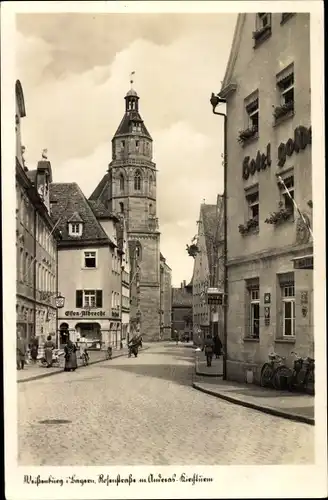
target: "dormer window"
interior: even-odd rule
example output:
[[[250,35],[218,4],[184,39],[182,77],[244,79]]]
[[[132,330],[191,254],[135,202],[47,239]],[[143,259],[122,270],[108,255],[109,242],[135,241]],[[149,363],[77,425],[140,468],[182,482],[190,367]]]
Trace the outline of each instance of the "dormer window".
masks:
[[[81,237],[83,232],[83,221],[79,214],[75,211],[68,221],[68,235],[72,237]]]
[[[69,236],[78,237],[82,236],[83,228],[83,224],[80,222],[76,222],[74,223],[70,222],[68,228]]]

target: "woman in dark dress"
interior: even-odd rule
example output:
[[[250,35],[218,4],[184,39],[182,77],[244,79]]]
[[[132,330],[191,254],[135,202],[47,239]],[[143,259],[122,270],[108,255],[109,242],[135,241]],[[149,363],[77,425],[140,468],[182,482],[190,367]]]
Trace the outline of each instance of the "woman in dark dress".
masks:
[[[52,342],[50,334],[47,338],[47,340],[44,345],[45,358],[47,363],[47,368],[51,367],[52,365],[53,350],[55,349],[55,344]]]
[[[31,342],[30,353],[31,351],[31,356],[33,363],[36,363],[37,358],[38,354],[38,339],[35,337],[34,336]]]
[[[218,335],[215,335],[213,341],[214,339],[214,353],[217,359],[218,358],[219,358],[221,354],[222,348],[222,344],[220,339]]]
[[[65,353],[65,364],[64,371],[75,371],[77,367],[77,357],[76,353],[77,349],[74,343],[70,340],[68,340],[66,345],[64,349]]]

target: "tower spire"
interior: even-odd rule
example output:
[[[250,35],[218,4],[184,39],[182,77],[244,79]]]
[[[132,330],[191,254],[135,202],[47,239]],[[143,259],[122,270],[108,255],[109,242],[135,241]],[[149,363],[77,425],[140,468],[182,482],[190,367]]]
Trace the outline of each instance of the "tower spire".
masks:
[[[132,71],[130,74],[130,78],[131,90],[133,90],[133,86],[134,80],[133,76],[135,75],[135,71]]]

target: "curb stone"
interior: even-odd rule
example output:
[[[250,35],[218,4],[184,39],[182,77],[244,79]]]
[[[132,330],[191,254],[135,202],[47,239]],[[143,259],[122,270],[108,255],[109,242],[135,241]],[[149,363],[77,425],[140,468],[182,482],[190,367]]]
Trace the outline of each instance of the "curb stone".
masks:
[[[315,425],[315,419],[313,418],[300,415],[294,413],[281,410],[267,406],[261,406],[255,403],[248,402],[207,389],[203,387],[199,384],[197,382],[193,382],[192,385],[193,388],[201,392],[214,396],[218,398],[238,405],[257,410],[264,413],[269,414],[291,420],[304,423],[311,425]]]
[[[17,383],[25,383],[25,382],[37,380],[43,378],[52,376],[57,374],[64,373],[64,370],[57,370],[57,371],[45,373],[44,374],[36,375],[26,379],[21,380],[17,380]],[[106,361],[110,361],[105,359],[107,358],[102,358],[104,359],[101,359],[89,362],[87,366],[90,366],[94,364]],[[117,356],[112,356],[112,359],[125,356],[128,354],[126,353],[123,353],[119,354],[115,355]],[[142,348],[141,353],[150,348],[150,346],[149,346]]]

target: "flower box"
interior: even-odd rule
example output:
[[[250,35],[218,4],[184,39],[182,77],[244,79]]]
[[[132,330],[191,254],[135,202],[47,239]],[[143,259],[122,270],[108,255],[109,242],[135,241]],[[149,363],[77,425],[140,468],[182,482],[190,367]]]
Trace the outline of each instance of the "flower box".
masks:
[[[274,118],[277,120],[282,117],[293,111],[294,111],[294,102],[292,101],[290,102],[289,102],[280,106],[277,106],[274,110]]]
[[[267,38],[271,33],[271,25],[269,24],[253,32],[253,38],[255,42],[255,46],[257,41],[258,42],[259,42]]]
[[[283,207],[283,205],[280,201],[279,206],[279,210],[275,212],[271,213],[269,217],[265,219],[265,223],[274,225],[279,224],[290,219],[291,215],[292,215],[292,211]]]
[[[258,130],[256,127],[251,127],[253,128],[248,128],[239,132],[238,138],[238,142],[242,144],[245,142],[249,139],[255,136]]]
[[[251,218],[253,219],[249,219],[245,224],[239,224],[238,228],[239,232],[243,235],[247,234],[253,229],[257,229],[259,225],[258,219],[254,218]]]

